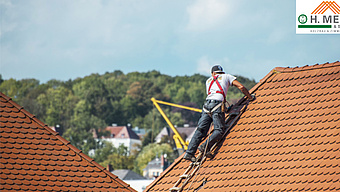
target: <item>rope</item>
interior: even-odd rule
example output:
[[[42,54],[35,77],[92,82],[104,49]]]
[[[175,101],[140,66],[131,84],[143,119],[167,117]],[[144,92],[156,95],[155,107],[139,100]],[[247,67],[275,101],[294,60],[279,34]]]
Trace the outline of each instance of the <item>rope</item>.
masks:
[[[191,182],[190,186],[189,187],[186,191],[189,191],[194,181],[196,180],[197,174],[200,169],[204,159],[207,151],[207,147],[209,143],[210,139],[210,135],[208,138],[208,141],[205,147],[204,154],[203,152],[202,160],[200,162],[198,169],[195,173],[195,177],[194,178]],[[237,119],[239,119],[239,118],[244,111],[245,108],[247,107],[248,103],[247,103],[243,105],[241,109],[239,109],[239,113],[238,113],[237,117],[236,117],[231,121],[233,122],[229,125],[229,129],[231,128]],[[222,140],[218,141],[212,146],[210,151],[215,147],[217,143],[221,141]],[[224,132],[223,137],[226,135],[229,130],[225,130],[225,134]],[[210,133],[212,126],[212,124],[209,129],[209,133]],[[240,104],[241,105],[242,101]],[[197,161],[196,159],[196,161],[195,164]]]

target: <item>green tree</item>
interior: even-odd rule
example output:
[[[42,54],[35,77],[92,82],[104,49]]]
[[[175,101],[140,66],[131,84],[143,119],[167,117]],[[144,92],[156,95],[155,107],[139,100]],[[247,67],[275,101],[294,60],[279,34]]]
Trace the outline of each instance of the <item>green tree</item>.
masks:
[[[102,80],[101,80],[99,75],[95,74],[92,75],[87,77],[86,77],[81,81],[73,86],[74,95],[81,99],[86,101],[88,109],[90,113],[99,118],[104,120],[105,122],[109,123],[108,120],[111,108],[113,107],[110,104],[108,96],[108,92]]]
[[[4,80],[2,77],[1,73],[0,76],[0,86]]]
[[[98,144],[98,148],[95,151],[95,153],[93,157],[92,158],[98,163],[100,163],[104,161],[108,158],[108,156],[117,151],[117,150],[113,145],[112,143],[105,141],[104,141],[100,144]]]
[[[137,157],[135,163],[134,171],[140,174],[142,173],[144,168],[146,167],[148,163],[156,157],[156,155],[166,154],[167,155],[167,159],[171,162],[174,161],[175,156],[172,147],[168,144],[165,143],[161,144],[152,143],[144,147]]]
[[[202,105],[205,100],[206,96],[205,82],[190,82],[189,84],[189,88],[187,89],[188,95],[189,93],[190,99],[182,102],[190,102],[195,104],[197,105],[190,104],[197,108],[199,106],[200,109]]]
[[[43,106],[46,112],[46,118],[43,119],[45,123],[49,125],[50,126],[54,126],[58,124],[60,124],[64,127],[69,127],[70,125],[70,120],[73,113],[73,108],[74,108],[77,101],[77,98],[73,95],[71,90],[69,90],[64,87],[60,86],[61,87],[53,88],[49,88],[46,92],[45,94],[40,94],[37,99],[39,104]]]
[[[190,97],[185,87],[181,87],[181,89],[180,87],[174,99],[174,102],[177,103],[182,103],[188,101],[190,101]]]
[[[114,148],[114,149],[113,153],[109,154],[106,159],[107,160],[102,161],[100,164],[105,167],[110,164],[111,165],[112,165],[114,169],[128,169],[132,170],[134,165],[135,156],[129,155],[128,149],[126,146],[122,145],[121,144],[118,148]]]
[[[64,137],[68,140],[75,146],[79,149],[81,149],[86,155],[91,149],[95,149],[97,145],[93,137],[93,131],[97,131],[97,133],[99,129],[103,129],[106,125],[104,121],[98,117],[92,114],[91,115],[90,104],[88,103],[84,100],[80,100],[76,105],[74,109],[74,115],[72,116],[70,128],[66,130],[65,134],[64,132]]]
[[[20,89],[21,87],[20,82],[16,81],[16,80],[11,78],[11,79],[3,81],[0,86],[0,91],[4,93],[5,94],[18,102],[20,102],[20,97],[22,94],[20,93]]]
[[[154,137],[152,131],[153,130],[148,130],[142,140],[142,148],[154,142]]]
[[[5,83],[0,86],[4,86],[4,87],[0,89],[5,89],[6,83],[9,87],[10,85],[9,90],[11,90],[15,89],[16,94],[13,96],[9,95],[12,93],[7,94],[6,91],[4,93],[9,96],[13,98],[13,100],[14,100],[21,105],[27,110],[39,118],[43,116],[45,111],[43,107],[37,102],[37,98],[40,94],[44,93],[47,89],[40,85],[39,86],[39,81],[35,79],[23,79],[18,81],[11,79],[8,81],[4,81]]]

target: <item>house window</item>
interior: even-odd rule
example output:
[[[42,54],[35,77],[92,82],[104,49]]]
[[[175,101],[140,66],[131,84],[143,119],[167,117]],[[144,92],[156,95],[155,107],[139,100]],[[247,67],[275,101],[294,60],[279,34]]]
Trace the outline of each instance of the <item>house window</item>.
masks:
[[[122,135],[121,133],[121,137],[124,138],[125,136],[124,132]]]

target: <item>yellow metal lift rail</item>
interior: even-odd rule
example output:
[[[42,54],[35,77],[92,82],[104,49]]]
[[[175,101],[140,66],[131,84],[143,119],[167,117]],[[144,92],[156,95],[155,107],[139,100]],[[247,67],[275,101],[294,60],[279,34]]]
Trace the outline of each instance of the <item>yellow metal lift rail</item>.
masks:
[[[189,107],[181,105],[171,103],[158,100],[154,99],[156,98],[151,98],[151,100],[161,114],[172,130],[173,130],[174,134],[173,138],[176,144],[176,146],[178,150],[180,149],[187,150],[188,146],[188,142],[187,144],[180,135],[177,130],[170,121],[158,104],[158,103],[161,104],[172,106],[185,109],[190,110],[197,112],[202,112],[202,110],[200,109]]]

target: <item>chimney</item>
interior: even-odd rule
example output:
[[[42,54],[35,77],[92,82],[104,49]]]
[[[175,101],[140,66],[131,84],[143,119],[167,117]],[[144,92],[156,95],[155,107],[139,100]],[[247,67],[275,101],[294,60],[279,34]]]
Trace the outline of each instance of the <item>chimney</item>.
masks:
[[[107,165],[107,169],[110,173],[111,172],[114,170],[111,164],[109,164]]]
[[[161,167],[163,170],[163,171],[168,168],[169,164],[167,159],[165,158],[167,158],[167,154],[165,154],[163,155],[162,153],[161,158]]]

